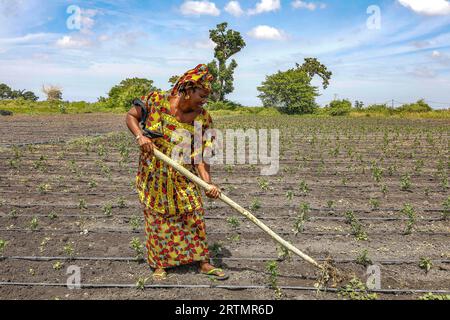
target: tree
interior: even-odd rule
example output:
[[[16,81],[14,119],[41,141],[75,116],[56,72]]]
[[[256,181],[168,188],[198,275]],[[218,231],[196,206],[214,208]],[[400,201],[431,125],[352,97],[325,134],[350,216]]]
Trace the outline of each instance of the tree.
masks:
[[[48,86],[43,86],[42,89],[43,93],[47,96],[47,101],[61,101],[62,99],[62,89],[59,87],[52,85]]]
[[[280,71],[273,75],[267,76],[266,79],[258,89],[261,93],[258,97],[261,99],[265,107],[276,107],[282,112],[289,114],[304,114],[313,113],[318,107],[315,100],[318,95],[318,88],[311,85],[311,78],[306,72],[298,68],[294,68],[284,72]]]
[[[355,109],[358,110],[362,110],[364,107],[364,103],[361,101],[356,100],[355,103]]]
[[[0,100],[12,99],[11,98],[12,89],[7,85],[2,83],[1,85],[0,83]]]
[[[335,100],[329,103],[331,104],[327,107],[327,108],[330,115],[335,116],[342,116],[346,115],[350,113],[352,109],[352,105],[350,101],[345,99],[343,100]]]
[[[329,82],[331,78],[332,74],[332,72],[328,71],[328,70],[325,65],[324,65],[317,60],[317,58],[305,58],[304,64],[300,65],[297,62],[296,65],[298,69],[307,73],[311,80],[317,75],[322,78],[323,84],[322,83],[323,89],[325,89],[329,86]]]
[[[235,70],[238,65],[236,61],[233,58],[231,62],[227,67],[227,61],[235,54],[242,50],[246,45],[240,33],[231,29],[227,30],[228,24],[225,22],[217,25],[216,29],[210,30],[210,38],[216,45],[214,52],[215,60],[209,63],[208,66],[215,79],[213,86],[212,100],[217,101],[223,101],[226,95],[234,91],[233,83],[234,79],[233,75]]]
[[[26,100],[33,101],[37,101],[39,98],[34,92],[30,91],[25,91],[22,95],[22,97]]]
[[[173,84],[171,85],[173,86],[175,85],[179,78],[179,76],[175,76],[177,75],[173,76],[169,79],[169,83]]]
[[[126,79],[120,82],[120,84],[113,87],[109,92],[109,97],[108,102],[111,107],[120,107],[128,111],[132,106],[133,100],[140,97],[148,94],[153,91],[158,90],[157,88],[153,86],[153,81],[151,80],[140,78],[132,78],[130,79]]]

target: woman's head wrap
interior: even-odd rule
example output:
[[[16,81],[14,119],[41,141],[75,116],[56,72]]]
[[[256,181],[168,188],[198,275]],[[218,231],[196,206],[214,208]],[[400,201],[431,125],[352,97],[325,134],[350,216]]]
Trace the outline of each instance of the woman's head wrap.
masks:
[[[178,79],[171,92],[172,95],[177,95],[181,91],[185,91],[189,89],[198,88],[202,88],[208,91],[212,90],[211,89],[211,82],[215,79],[209,72],[208,67],[204,64],[200,64],[195,68],[188,71],[182,76]]]

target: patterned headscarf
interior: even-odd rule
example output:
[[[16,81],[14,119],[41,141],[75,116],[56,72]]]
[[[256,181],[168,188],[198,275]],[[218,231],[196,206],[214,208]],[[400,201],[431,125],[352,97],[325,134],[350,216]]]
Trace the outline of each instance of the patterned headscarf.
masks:
[[[195,68],[188,71],[182,76],[178,79],[176,83],[172,89],[171,94],[174,95],[178,94],[180,91],[195,88],[202,88],[209,91],[211,90],[211,82],[215,79],[209,72],[208,67],[204,64],[200,64]]]

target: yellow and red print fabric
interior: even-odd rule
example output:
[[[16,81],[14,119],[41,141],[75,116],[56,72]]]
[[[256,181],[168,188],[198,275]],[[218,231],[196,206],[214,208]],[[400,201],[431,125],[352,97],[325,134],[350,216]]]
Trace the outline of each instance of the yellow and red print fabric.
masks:
[[[140,156],[138,172],[136,176],[136,186],[140,202],[145,208],[148,260],[151,267],[171,267],[207,259],[208,253],[205,228],[203,217],[204,212],[200,189],[197,185],[158,159],[141,154]],[[146,104],[147,118],[145,122],[145,127],[150,130],[163,133],[164,137],[153,140],[156,148],[171,158],[172,151],[176,144],[171,141],[174,133],[178,128],[190,131],[193,141],[195,132],[193,124],[182,123],[177,121],[175,117],[170,114],[170,105],[167,92],[153,92],[142,99]],[[195,149],[194,143],[192,143],[191,163],[182,165],[187,169],[197,175],[194,163],[195,155],[204,151],[206,147],[212,147],[212,141],[203,139],[200,148]],[[194,121],[200,123],[202,128],[202,135],[212,127],[212,119],[207,111],[203,110]]]

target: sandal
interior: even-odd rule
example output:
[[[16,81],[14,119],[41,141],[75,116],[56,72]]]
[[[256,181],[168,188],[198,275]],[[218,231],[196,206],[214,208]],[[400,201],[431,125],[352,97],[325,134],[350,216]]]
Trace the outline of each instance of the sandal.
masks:
[[[164,269],[153,272],[152,276],[153,280],[159,281],[166,280],[167,278],[167,273]]]
[[[223,270],[219,268],[214,268],[206,272],[200,270],[200,273],[208,276],[213,278],[214,279],[224,281],[222,280],[226,280],[230,277],[227,274],[223,273]],[[219,275],[222,274],[224,275]]]

